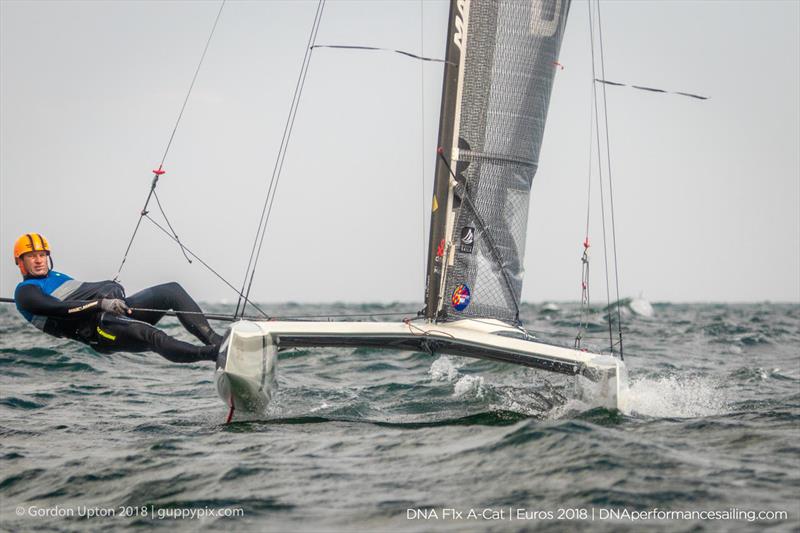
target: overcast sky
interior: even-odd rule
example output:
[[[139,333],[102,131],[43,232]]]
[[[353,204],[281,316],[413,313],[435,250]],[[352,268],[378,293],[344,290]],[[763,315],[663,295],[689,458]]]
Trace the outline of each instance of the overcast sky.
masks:
[[[800,2],[744,2],[605,1],[602,5],[607,79],[711,96],[707,101],[621,88],[607,89],[622,296],[643,296],[652,301],[800,301]],[[217,2],[22,2],[2,0],[0,4],[0,238],[6,258],[0,262],[0,296],[11,296],[20,276],[11,259],[13,240],[24,232],[40,232],[50,240],[57,269],[81,280],[109,279],[115,274],[219,7]],[[421,301],[440,98],[442,67],[393,54],[317,49],[313,57],[253,291],[258,301]],[[180,238],[235,285],[241,282],[317,2],[227,2],[171,150],[157,191]],[[586,2],[576,0],[571,8],[551,104],[539,168],[532,191],[523,300],[578,300],[588,172],[591,71]],[[318,44],[356,44],[403,49],[443,57],[448,3],[409,1],[328,1],[317,40]],[[202,301],[231,300],[236,295],[196,262],[189,266],[175,245],[145,221],[121,277],[129,293],[155,283],[178,280]],[[592,220],[592,290],[595,300],[605,300],[599,219]]]

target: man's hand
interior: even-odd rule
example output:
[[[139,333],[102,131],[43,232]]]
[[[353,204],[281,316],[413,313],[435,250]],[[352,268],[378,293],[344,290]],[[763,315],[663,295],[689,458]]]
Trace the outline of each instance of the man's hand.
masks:
[[[105,312],[109,312],[115,315],[131,314],[132,311],[130,309],[127,305],[124,300],[120,299],[102,299],[100,302],[100,308]]]

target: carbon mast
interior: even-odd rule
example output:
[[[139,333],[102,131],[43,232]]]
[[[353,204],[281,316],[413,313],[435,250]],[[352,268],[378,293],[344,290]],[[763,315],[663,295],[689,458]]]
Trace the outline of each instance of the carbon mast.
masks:
[[[436,320],[439,316],[442,308],[445,274],[448,262],[452,263],[452,244],[451,240],[454,203],[453,186],[451,172],[456,158],[454,142],[457,138],[456,123],[459,114],[460,84],[463,80],[463,63],[462,58],[465,51],[469,5],[469,0],[451,0],[450,4],[439,127],[438,149],[444,152],[436,160],[435,174],[427,267],[424,316],[430,320]]]

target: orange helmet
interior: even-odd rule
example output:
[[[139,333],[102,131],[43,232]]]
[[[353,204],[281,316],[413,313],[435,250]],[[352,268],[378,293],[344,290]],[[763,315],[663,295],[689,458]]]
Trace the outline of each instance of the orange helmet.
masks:
[[[17,264],[23,276],[28,274],[24,266],[24,263],[19,259],[26,253],[37,251],[45,251],[49,257],[50,255],[50,247],[48,242],[44,237],[37,233],[29,233],[19,237],[15,242],[14,247],[14,258],[15,264]]]

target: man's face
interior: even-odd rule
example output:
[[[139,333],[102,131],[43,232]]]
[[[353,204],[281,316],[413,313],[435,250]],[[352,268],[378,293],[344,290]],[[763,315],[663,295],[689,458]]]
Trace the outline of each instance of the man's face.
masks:
[[[22,255],[21,259],[26,270],[31,276],[42,276],[47,275],[49,269],[47,252],[43,251],[34,251]]]

